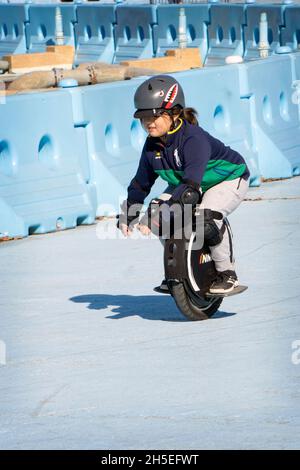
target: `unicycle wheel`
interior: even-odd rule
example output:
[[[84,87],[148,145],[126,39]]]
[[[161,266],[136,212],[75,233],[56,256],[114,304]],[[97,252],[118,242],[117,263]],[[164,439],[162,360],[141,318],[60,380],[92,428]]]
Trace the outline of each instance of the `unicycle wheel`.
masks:
[[[194,321],[205,320],[211,318],[213,314],[217,312],[224,298],[216,297],[212,298],[202,302],[201,306],[188,292],[183,282],[175,283],[170,282],[170,290],[173,297],[178,308],[182,313],[186,317],[190,320]]]
[[[164,255],[165,275],[171,295],[172,295],[178,308],[184,316],[190,320],[205,320],[210,318],[219,308],[223,300],[221,296],[205,296],[209,291],[210,285],[217,275],[213,261],[210,255],[209,248],[201,245],[197,248],[196,241],[196,234],[193,232],[188,240],[180,239],[171,239],[166,242]]]

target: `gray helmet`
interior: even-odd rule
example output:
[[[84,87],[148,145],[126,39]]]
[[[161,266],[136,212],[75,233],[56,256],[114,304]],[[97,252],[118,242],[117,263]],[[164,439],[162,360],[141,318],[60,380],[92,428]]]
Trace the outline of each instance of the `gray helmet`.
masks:
[[[158,115],[163,111],[167,111],[179,105],[183,108],[185,107],[185,100],[183,91],[181,85],[173,77],[166,75],[158,75],[150,78],[140,85],[136,91],[134,98],[134,103],[136,110],[133,117],[139,118]]]

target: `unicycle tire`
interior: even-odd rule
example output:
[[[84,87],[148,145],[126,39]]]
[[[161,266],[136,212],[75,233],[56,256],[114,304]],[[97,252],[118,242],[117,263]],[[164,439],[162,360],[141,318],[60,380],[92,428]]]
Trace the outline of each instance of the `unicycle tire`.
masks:
[[[206,306],[201,307],[197,305],[193,301],[188,295],[183,282],[179,282],[170,286],[171,293],[173,297],[178,308],[187,319],[194,321],[199,321],[208,319],[212,317],[214,313],[216,313],[220,306],[224,298],[216,297],[209,300]]]

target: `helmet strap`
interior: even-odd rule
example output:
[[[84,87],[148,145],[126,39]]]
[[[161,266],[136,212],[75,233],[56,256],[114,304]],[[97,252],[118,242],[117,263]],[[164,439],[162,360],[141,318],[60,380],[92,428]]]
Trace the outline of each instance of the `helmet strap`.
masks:
[[[168,113],[172,121],[171,127],[170,130],[174,130],[177,126],[176,123],[178,119],[179,119],[182,114],[182,109],[180,112],[178,116],[177,117],[176,122],[174,119],[173,109],[170,109]]]

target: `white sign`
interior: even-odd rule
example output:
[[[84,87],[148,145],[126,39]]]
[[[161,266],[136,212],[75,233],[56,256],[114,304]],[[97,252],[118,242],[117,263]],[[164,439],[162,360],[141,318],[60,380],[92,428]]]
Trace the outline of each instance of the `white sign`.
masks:
[[[0,366],[2,365],[6,365],[6,345],[4,341],[0,340]]]

